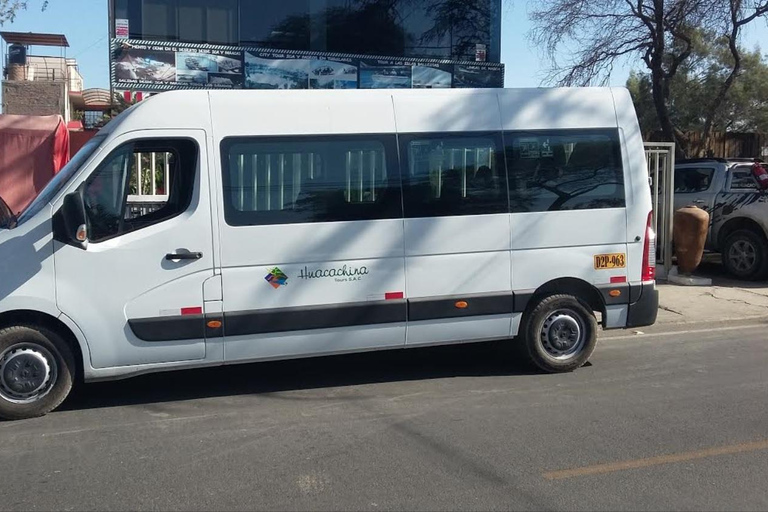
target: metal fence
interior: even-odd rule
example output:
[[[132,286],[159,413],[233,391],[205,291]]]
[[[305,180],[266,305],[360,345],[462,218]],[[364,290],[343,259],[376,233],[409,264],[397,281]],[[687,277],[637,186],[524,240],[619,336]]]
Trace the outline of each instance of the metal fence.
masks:
[[[151,153],[135,153],[132,164],[130,190],[127,200],[128,205],[127,218],[136,218],[150,213],[164,206],[167,202],[171,184],[171,172],[172,154],[165,152],[153,152]]]
[[[659,277],[666,277],[672,267],[672,236],[673,232],[675,143],[645,143],[645,151],[649,174],[649,184],[651,188],[653,204],[653,228],[657,235],[657,262],[663,265],[664,275]]]

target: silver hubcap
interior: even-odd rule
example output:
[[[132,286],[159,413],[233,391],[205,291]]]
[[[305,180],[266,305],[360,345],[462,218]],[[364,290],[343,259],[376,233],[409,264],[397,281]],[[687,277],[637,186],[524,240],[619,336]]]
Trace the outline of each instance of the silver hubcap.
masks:
[[[732,266],[738,271],[743,272],[748,272],[753,268],[757,260],[757,252],[752,243],[746,240],[739,240],[730,247],[728,256]]]
[[[585,327],[578,314],[570,310],[558,310],[550,315],[544,323],[541,332],[541,338],[544,349],[550,356],[556,359],[568,359],[579,353],[583,348],[585,341]]]
[[[0,356],[0,395],[8,401],[21,404],[35,402],[49,393],[56,381],[57,373],[56,361],[49,351],[39,345],[31,344],[19,344],[6,349]]]

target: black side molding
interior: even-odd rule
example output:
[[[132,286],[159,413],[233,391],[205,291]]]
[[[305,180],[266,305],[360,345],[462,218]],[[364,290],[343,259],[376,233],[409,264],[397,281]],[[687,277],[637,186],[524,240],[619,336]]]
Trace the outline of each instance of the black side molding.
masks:
[[[182,340],[201,339],[206,338],[206,321],[204,315],[187,315],[185,316],[161,317],[153,318],[133,319],[128,321],[129,326],[136,337],[143,341],[152,342],[178,341]]]
[[[343,304],[268,309],[217,314],[206,317],[201,315],[132,319],[128,323],[135,336],[146,342],[178,341],[226,336],[239,336],[392,323],[403,323],[408,320],[415,321],[510,314],[520,306],[517,295],[506,292],[491,294],[474,294],[445,297],[375,301]]]
[[[514,308],[514,295],[510,293],[499,293],[495,294],[475,294],[436,298],[408,299],[408,320],[413,321],[493,315],[512,313]]]
[[[405,322],[407,317],[407,305],[405,300],[389,300],[339,305],[331,305],[284,308],[228,313],[224,314],[225,331],[227,336],[235,336],[318,329]]]

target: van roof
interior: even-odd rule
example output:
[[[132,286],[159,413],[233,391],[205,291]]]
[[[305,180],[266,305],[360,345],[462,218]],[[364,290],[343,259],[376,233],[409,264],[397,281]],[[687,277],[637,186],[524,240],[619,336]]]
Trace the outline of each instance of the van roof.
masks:
[[[617,122],[614,104],[617,95],[629,96],[625,88],[586,88],[454,89],[306,90],[194,90],[170,91],[155,95],[133,107],[107,126],[108,132],[122,132],[152,128],[157,129],[212,128],[217,137],[251,134],[271,135],[306,134],[418,132],[427,131],[537,130],[564,128],[616,128]]]

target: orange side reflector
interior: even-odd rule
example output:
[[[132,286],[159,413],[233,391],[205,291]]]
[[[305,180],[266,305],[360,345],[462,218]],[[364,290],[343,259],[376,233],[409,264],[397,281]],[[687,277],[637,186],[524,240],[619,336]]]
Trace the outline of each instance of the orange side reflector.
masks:
[[[619,290],[611,290],[609,293],[610,296],[616,298],[616,297],[620,297],[622,292]]]
[[[465,309],[468,307],[468,303],[465,301],[458,301],[455,303],[455,307],[459,309]]]
[[[207,326],[212,329],[218,329],[222,327],[222,322],[217,320],[212,320],[208,322],[207,321]]]

